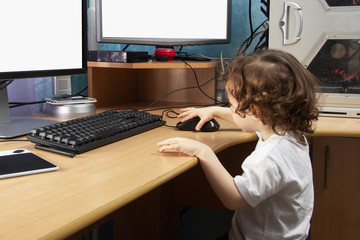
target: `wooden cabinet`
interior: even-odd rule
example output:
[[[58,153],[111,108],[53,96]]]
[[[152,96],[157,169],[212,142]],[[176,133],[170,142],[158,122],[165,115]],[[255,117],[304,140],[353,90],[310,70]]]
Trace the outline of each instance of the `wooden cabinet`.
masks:
[[[314,211],[311,224],[311,240],[338,240],[342,239],[351,240],[360,240],[360,139],[347,137],[314,137],[313,140],[312,154],[314,181],[315,200]]]

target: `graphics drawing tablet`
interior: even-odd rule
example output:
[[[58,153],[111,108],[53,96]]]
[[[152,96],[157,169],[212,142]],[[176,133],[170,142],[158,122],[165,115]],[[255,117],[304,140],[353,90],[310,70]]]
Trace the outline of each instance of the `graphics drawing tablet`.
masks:
[[[6,178],[26,175],[39,173],[58,170],[60,168],[55,165],[33,153],[25,149],[15,149],[17,150],[0,151],[0,179]]]

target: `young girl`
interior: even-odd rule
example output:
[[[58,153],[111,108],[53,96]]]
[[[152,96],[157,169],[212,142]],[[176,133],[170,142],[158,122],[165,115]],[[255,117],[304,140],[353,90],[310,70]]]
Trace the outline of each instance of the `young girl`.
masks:
[[[161,152],[168,150],[175,150],[198,158],[210,184],[225,207],[236,211],[232,220],[232,227],[229,233],[229,239],[306,239],[310,226],[314,200],[311,161],[309,155],[309,147],[304,134],[313,133],[312,124],[318,117],[315,89],[316,81],[312,74],[308,71],[290,54],[275,50],[268,50],[245,56],[238,56],[230,64],[224,78],[230,108],[221,107],[195,108],[183,109],[179,116],[183,122],[198,115],[201,119],[196,129],[200,129],[204,123],[214,117],[232,121],[245,132],[256,132],[259,138],[256,148],[245,160],[242,165],[243,173],[233,178],[222,165],[213,151],[207,145],[191,139],[181,138],[171,138],[158,143]]]

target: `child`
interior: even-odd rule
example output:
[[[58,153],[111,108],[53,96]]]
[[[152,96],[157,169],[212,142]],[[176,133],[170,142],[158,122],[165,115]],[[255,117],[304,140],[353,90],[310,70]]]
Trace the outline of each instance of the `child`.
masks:
[[[311,162],[309,155],[309,147],[304,134],[312,133],[312,122],[318,118],[315,89],[316,81],[312,74],[308,71],[290,54],[275,50],[268,50],[245,56],[238,56],[230,64],[224,78],[230,108],[221,107],[191,108],[183,109],[179,116],[183,122],[198,115],[202,119],[195,129],[199,130],[204,123],[214,117],[232,121],[245,132],[256,132],[259,138],[256,148],[244,161],[242,165],[243,173],[233,178],[222,165],[210,147],[195,140],[183,138],[171,138],[158,143],[160,153],[169,150],[176,150],[185,154],[198,157],[201,166],[211,186],[226,208],[236,210],[232,220],[232,227],[229,233],[229,239],[306,239],[309,231],[314,199]]]

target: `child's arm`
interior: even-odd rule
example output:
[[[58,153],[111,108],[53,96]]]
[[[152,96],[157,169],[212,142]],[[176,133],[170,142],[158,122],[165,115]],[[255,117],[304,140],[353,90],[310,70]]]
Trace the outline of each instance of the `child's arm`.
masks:
[[[192,118],[199,116],[201,120],[199,122],[196,127],[196,131],[200,130],[203,125],[208,121],[215,117],[218,117],[225,120],[229,121],[233,121],[232,114],[230,110],[230,108],[224,107],[212,106],[214,107],[198,108],[189,108],[181,109],[182,114],[179,114],[178,118],[181,118],[182,123],[183,122]]]
[[[234,210],[246,204],[246,202],[240,193],[234,182],[233,178],[227,171],[220,162],[215,154],[210,147],[204,144],[194,140],[185,138],[171,138],[158,143],[160,147],[159,151],[163,152],[167,150],[175,150],[183,153],[190,156],[197,156],[204,172],[210,184],[214,191],[225,207],[229,209]]]

